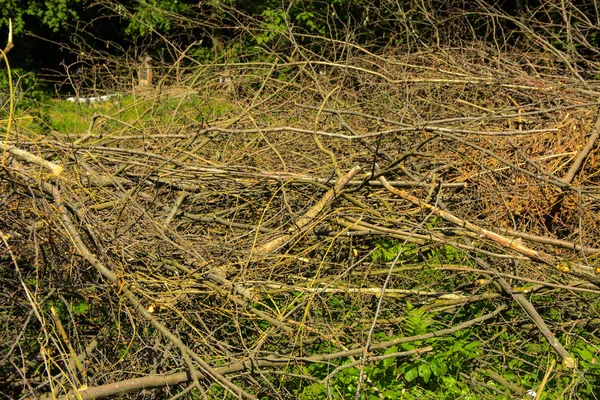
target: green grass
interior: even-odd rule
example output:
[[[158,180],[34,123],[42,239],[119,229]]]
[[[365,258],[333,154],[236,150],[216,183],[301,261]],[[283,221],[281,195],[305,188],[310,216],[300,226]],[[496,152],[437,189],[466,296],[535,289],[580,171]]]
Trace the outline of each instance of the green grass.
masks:
[[[191,125],[202,122],[226,117],[237,111],[237,106],[230,101],[216,98],[184,97],[165,97],[159,101],[127,95],[96,104],[74,103],[63,100],[49,99],[25,103],[23,107],[18,107],[14,113],[19,131],[33,137],[53,131],[75,137],[80,137],[88,131],[90,123],[94,115],[101,115],[109,117],[103,120],[104,130],[115,133],[122,131],[126,125],[130,125],[142,130],[147,126],[164,126],[168,124],[183,125]],[[8,116],[8,106],[0,110],[0,120],[5,120]]]

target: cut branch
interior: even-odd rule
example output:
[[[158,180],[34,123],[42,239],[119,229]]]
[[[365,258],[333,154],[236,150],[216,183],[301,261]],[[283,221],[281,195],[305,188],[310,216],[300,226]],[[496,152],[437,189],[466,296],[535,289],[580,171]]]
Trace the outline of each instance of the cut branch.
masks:
[[[391,192],[398,195],[408,201],[419,207],[430,211],[434,214],[450,222],[479,235],[484,238],[494,241],[504,247],[515,251],[528,257],[560,270],[562,272],[568,273],[571,272],[578,276],[582,277],[593,283],[600,284],[600,277],[595,274],[593,268],[587,266],[570,263],[569,265],[562,263],[555,257],[542,251],[538,251],[525,246],[518,242],[483,228],[457,217],[452,214],[432,205],[423,202],[416,197],[403,190],[395,188],[388,184],[384,176],[378,177],[385,188]]]
[[[9,18],[9,30],[8,34],[7,43],[3,51],[3,52],[5,55],[14,47],[13,40],[13,35],[12,20],[13,19]]]
[[[294,226],[288,230],[289,233],[282,235],[262,245],[256,249],[253,256],[256,257],[263,257],[274,251],[292,239],[294,235],[305,231],[315,219],[317,215],[339,195],[341,191],[362,168],[355,166],[347,173],[339,178],[333,189],[331,189],[314,205],[301,217],[295,222]]]
[[[63,167],[52,162],[44,159],[38,156],[21,149],[6,144],[0,143],[0,147],[5,151],[28,162],[41,166],[51,171],[52,175],[56,177],[60,175],[63,171]]]

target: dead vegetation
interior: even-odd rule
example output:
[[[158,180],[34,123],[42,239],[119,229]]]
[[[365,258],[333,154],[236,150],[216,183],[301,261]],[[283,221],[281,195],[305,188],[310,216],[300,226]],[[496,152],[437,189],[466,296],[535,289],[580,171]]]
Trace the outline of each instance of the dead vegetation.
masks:
[[[597,83],[572,77],[546,52],[498,54],[483,45],[449,48],[407,54],[389,51],[377,56],[357,46],[343,63],[318,60],[229,64],[230,86],[215,81],[220,65],[191,71],[177,90],[166,79],[108,114],[100,112],[90,119],[88,132],[32,132],[17,126],[3,140],[0,222],[2,237],[2,353],[0,377],[5,395],[50,398],[75,393],[88,399],[134,392],[136,398],[192,393],[215,397],[218,385],[239,397],[296,398],[301,387],[316,380],[326,383],[342,370],[336,359],[364,368],[392,346],[486,324],[490,327],[478,360],[463,378],[479,394],[477,382],[497,381],[501,390],[522,395],[527,388],[485,372],[503,346],[492,330],[516,332],[532,344],[549,339],[566,375],[579,379],[595,379],[578,374],[577,357],[568,344],[581,330],[593,336],[599,326],[598,305],[580,308],[589,294],[598,295],[600,243],[598,153],[595,144],[600,127]],[[436,318],[435,330],[411,336],[401,329],[407,301]],[[326,378],[312,376],[304,366],[320,363],[331,368]],[[425,345],[393,356],[403,360],[433,351]],[[546,321],[540,308],[559,312],[561,321]],[[373,382],[361,375],[362,390],[378,392]],[[54,173],[33,156],[63,167]],[[388,259],[381,258],[382,247],[397,246]],[[535,300],[553,295],[552,305]],[[535,366],[543,376],[547,365]]]

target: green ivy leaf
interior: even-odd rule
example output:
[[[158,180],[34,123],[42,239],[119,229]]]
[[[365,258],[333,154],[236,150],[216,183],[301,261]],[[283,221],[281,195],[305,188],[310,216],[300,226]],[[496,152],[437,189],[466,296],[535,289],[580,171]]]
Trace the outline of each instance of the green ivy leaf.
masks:
[[[419,375],[423,380],[426,384],[429,380],[432,372],[429,365],[424,363],[418,367],[418,371]]]
[[[440,360],[433,360],[430,365],[430,368],[433,373],[436,377],[441,377],[445,375],[448,371],[448,369],[444,362]]]
[[[419,372],[417,367],[416,366],[409,369],[409,370],[405,372],[404,377],[407,382],[411,382],[415,380],[419,375]]]

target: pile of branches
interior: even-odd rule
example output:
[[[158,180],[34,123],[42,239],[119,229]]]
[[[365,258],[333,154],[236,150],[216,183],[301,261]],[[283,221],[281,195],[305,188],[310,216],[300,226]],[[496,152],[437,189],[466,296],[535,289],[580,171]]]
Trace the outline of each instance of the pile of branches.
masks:
[[[193,70],[183,85],[170,87],[166,78],[152,89],[136,90],[113,110],[91,114],[86,132],[32,132],[18,115],[2,143],[1,200],[2,353],[0,375],[4,394],[10,397],[97,398],[133,393],[180,397],[192,392],[212,398],[223,390],[243,398],[275,397],[294,398],[302,388],[316,381],[326,385],[346,368],[363,368],[386,357],[409,359],[433,351],[427,345],[382,355],[386,349],[485,325],[520,331],[533,342],[542,340],[531,327],[547,339],[568,375],[577,377],[577,359],[553,333],[562,326],[548,325],[530,296],[552,292],[565,324],[592,332],[600,325],[596,309],[572,309],[587,293],[599,294],[600,214],[597,139],[600,132],[598,85],[566,74],[543,53],[496,54],[482,44],[466,48],[406,54],[390,51],[378,56],[356,45],[345,62],[307,59],[286,62],[209,65]],[[463,377],[475,391],[500,390],[522,395],[528,389],[489,374],[501,389],[485,383],[478,372],[495,363],[496,341],[484,337],[485,344],[471,374]],[[408,336],[401,328],[408,302],[439,319],[435,330]],[[306,366],[318,364],[330,367],[325,377],[311,376]],[[356,393],[378,389],[361,373]],[[423,280],[423,271],[436,279]]]

